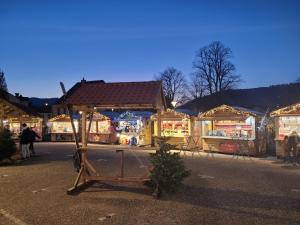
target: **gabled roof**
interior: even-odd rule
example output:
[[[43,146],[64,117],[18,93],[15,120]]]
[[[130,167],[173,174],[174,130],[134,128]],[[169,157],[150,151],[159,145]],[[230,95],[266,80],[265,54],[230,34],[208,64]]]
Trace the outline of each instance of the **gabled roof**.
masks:
[[[182,105],[177,108],[184,109],[188,109],[198,113],[201,112],[205,112],[220,105],[225,104],[231,106],[239,106],[264,112],[268,110],[273,111],[273,110],[300,102],[300,83],[294,83],[290,84],[276,85],[268,87],[263,87],[247,89],[241,89],[229,90],[219,93],[217,93],[192,100],[183,105]]]
[[[300,103],[298,103],[285,107],[278,109],[270,113],[271,117],[280,116],[294,116],[298,115],[299,117],[300,113]]]
[[[227,120],[240,119],[245,119],[250,116],[257,116],[259,115],[255,113],[244,108],[240,107],[234,107],[226,105],[222,105],[203,113],[199,113],[199,114],[198,118],[201,120],[220,119],[224,120],[229,119]]]
[[[49,119],[48,121],[51,122],[70,122],[70,116],[66,114],[61,114],[59,115],[58,115],[54,117]],[[80,118],[80,116],[78,115],[74,115],[72,116],[74,120],[79,120]]]
[[[37,111],[32,108],[21,103],[18,103],[17,100],[14,96],[7,92],[6,91],[0,90],[0,100],[4,105],[4,112],[6,117],[13,116],[15,116],[15,113],[17,109],[19,113],[20,111],[23,115],[37,117],[41,117],[41,116]],[[15,99],[15,101],[10,100],[12,99]]]
[[[191,116],[185,113],[176,111],[177,110],[171,109],[168,108],[166,111],[162,111],[161,114],[161,118],[164,119],[178,119],[180,120],[185,119],[189,119]],[[152,114],[151,119],[156,120],[157,118],[157,113],[153,115]]]
[[[158,108],[162,106],[164,107],[165,103],[162,90],[162,86],[160,81],[134,82],[126,82],[110,83],[106,83],[102,81],[83,81],[74,85],[68,92],[65,100],[62,99],[66,104],[78,106],[88,106],[114,108],[127,108],[135,108],[132,106],[139,106],[139,108]]]

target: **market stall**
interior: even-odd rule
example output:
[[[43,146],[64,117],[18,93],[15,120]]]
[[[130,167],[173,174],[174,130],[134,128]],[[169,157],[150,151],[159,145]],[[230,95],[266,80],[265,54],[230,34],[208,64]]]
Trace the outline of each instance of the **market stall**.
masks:
[[[279,158],[284,156],[283,141],[285,136],[289,136],[294,131],[298,133],[299,136],[300,132],[300,103],[296,103],[298,104],[291,105],[274,111],[269,115],[274,118],[275,130],[275,136],[276,154]]]
[[[64,114],[62,114],[48,120],[48,124],[47,125],[49,129],[49,133],[51,134],[51,141],[74,141],[74,136],[72,130],[72,128],[69,115]],[[74,116],[74,122],[76,131],[78,132],[79,128],[79,116]]]
[[[187,138],[191,136],[192,134],[192,118],[188,115],[171,109],[167,109],[167,110],[162,112],[161,115],[161,137],[165,137],[170,144],[178,145],[183,143],[186,142]],[[154,121],[154,136],[158,136],[158,132],[157,129],[158,125],[157,118],[157,113],[150,118]]]
[[[22,129],[21,127],[23,123],[24,123],[34,131],[41,137],[42,137],[42,118],[38,117],[34,117],[28,116],[29,117],[24,116],[23,117],[15,118],[9,118],[8,120],[4,121],[4,125],[9,125],[9,128],[12,133],[12,137],[16,139],[17,139]]]
[[[104,143],[116,143],[117,141],[115,129],[112,122],[110,118],[104,115],[97,112],[95,113],[94,113],[90,129],[88,140],[89,142]]]
[[[116,131],[119,141],[120,144],[127,145],[151,145],[151,128],[150,117],[153,113],[150,111],[122,111],[124,112],[120,112],[120,113],[117,117],[113,118],[114,127]]]
[[[257,134],[257,126],[258,118],[261,114],[259,112],[255,112],[251,110],[240,107],[233,107],[225,105],[220,106],[212,109],[204,113],[199,114],[198,119],[201,123],[202,131],[202,146],[204,150],[216,151],[226,153],[235,153],[241,151],[241,150],[246,151],[253,155],[257,154],[256,148]]]
[[[28,127],[30,127],[40,136],[42,136],[42,117],[33,109],[28,106],[17,101],[11,94],[1,91],[0,94],[0,128],[4,126],[9,126],[9,128],[12,133],[12,137],[16,139],[18,138],[22,128],[21,128],[23,123],[26,123]]]

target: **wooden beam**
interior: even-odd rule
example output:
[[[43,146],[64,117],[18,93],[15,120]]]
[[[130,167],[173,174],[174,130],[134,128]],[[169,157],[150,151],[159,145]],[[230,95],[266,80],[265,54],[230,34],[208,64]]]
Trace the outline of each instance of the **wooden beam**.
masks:
[[[104,176],[86,176],[87,181],[103,181],[112,182],[125,183],[129,183],[133,182],[134,183],[142,183],[146,181],[149,181],[149,178],[147,177],[122,177]]]
[[[73,115],[72,107],[69,105],[64,104],[64,106],[65,106],[67,110],[67,114],[69,115],[70,119],[73,132],[74,137],[75,139],[75,143],[78,150],[80,148],[79,143],[79,141],[78,134],[77,134],[74,122]],[[65,99],[67,93],[65,89],[64,85],[61,81],[60,84],[64,97]]]
[[[87,120],[86,115],[87,115],[86,111],[82,111],[81,115],[81,119],[82,125],[81,130],[82,144],[82,148],[86,148],[87,146],[87,137],[86,132],[87,134],[86,130],[87,126],[86,128],[86,121],[87,123],[86,118]]]
[[[159,108],[157,111],[157,137],[159,137],[160,139],[161,135],[161,111]]]

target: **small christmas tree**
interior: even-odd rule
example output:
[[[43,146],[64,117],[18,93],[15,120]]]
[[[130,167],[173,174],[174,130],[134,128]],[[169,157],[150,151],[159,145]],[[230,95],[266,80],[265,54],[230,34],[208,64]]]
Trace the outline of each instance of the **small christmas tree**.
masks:
[[[16,145],[14,141],[12,140],[11,135],[8,131],[4,129],[0,129],[0,160],[3,159],[11,157],[16,151]]]
[[[190,171],[185,168],[183,160],[180,157],[179,153],[171,153],[170,149],[171,150],[174,146],[171,145],[161,140],[160,145],[160,149],[155,153],[150,153],[150,161],[152,164],[153,168],[150,173],[150,180],[144,184],[152,188],[153,188],[155,197],[160,197],[161,192],[172,193],[176,192],[182,184],[183,180],[190,175]]]

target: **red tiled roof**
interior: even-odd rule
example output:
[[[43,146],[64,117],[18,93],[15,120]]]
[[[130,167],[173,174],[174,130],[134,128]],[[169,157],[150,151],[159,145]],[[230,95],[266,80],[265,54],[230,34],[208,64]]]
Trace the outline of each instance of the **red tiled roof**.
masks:
[[[130,82],[110,83],[106,83],[99,81],[87,81],[78,83],[68,92],[65,101],[66,104],[77,105],[92,105],[96,106],[115,105],[129,105],[133,104],[148,105],[157,105],[158,95],[163,96],[162,93],[161,82],[157,81],[139,82]]]

